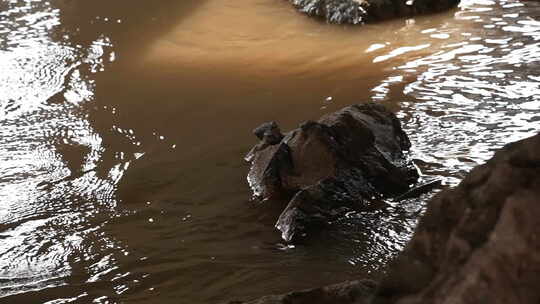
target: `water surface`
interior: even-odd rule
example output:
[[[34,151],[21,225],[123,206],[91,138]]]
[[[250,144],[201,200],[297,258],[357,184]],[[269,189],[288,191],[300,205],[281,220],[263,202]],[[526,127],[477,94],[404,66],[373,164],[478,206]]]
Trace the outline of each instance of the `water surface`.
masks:
[[[441,14],[360,27],[331,26],[298,14],[286,1],[252,0],[161,1],[157,4],[120,1],[2,1],[0,27],[0,302],[37,303],[215,303],[234,298],[248,298],[361,277],[379,278],[387,262],[404,247],[429,195],[397,204],[374,213],[354,214],[332,225],[333,229],[296,248],[282,244],[272,225],[282,206],[270,206],[251,201],[245,177],[248,168],[242,157],[256,141],[250,130],[264,121],[275,120],[286,130],[352,103],[371,101],[383,103],[398,114],[413,142],[412,156],[425,176],[442,178],[444,186],[455,186],[468,170],[489,158],[494,150],[509,142],[535,134],[540,126],[540,68],[540,6],[535,2],[465,0],[460,8]]]

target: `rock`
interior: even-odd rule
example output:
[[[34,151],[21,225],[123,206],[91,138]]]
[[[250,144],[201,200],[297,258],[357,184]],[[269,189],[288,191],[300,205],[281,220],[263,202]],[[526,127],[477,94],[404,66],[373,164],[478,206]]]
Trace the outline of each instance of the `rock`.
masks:
[[[283,138],[283,136],[276,122],[272,121],[273,122],[265,123],[263,124],[254,130],[253,133],[261,140],[265,143],[269,145],[271,145],[279,143]]]
[[[302,304],[325,303],[416,304],[475,304],[540,303],[540,183],[540,134],[532,137],[506,146],[485,164],[474,168],[456,188],[444,190],[432,199],[412,238],[402,253],[389,266],[388,275],[384,278],[375,292],[368,289],[355,299],[347,302],[347,297],[333,298],[324,292],[325,288],[277,296],[266,297],[244,304],[282,304],[287,303]],[[332,286],[346,286],[351,282],[346,282]]]
[[[344,216],[347,212],[354,211],[364,211],[376,205],[379,201],[373,198],[379,195],[369,184],[358,169],[353,168],[344,172],[337,178],[327,178],[318,182],[314,185],[304,188],[296,193],[279,217],[276,224],[276,228],[281,231],[283,240],[287,242],[293,242],[305,237],[309,231],[313,231],[323,227],[330,221]]]
[[[354,304],[367,304],[374,292],[376,287],[376,283],[369,280],[363,280],[359,281],[349,281],[324,287],[292,292],[282,295],[274,295],[268,296],[255,300],[246,302],[238,301],[229,302],[228,304]]]
[[[274,122],[264,124],[253,132],[262,140],[250,152],[246,158],[252,165],[247,178],[255,196],[263,200],[270,199],[291,199],[275,226],[282,232],[283,240],[292,241],[305,235],[309,228],[324,225],[332,219],[352,210],[360,211],[371,208],[383,195],[390,196],[401,194],[409,190],[418,177],[418,172],[403,152],[410,148],[409,139],[402,129],[398,119],[381,105],[371,104],[349,106],[337,112],[324,116],[317,122],[309,121],[283,136]]]
[[[392,303],[409,304],[491,303],[540,303],[540,208],[540,134],[506,146],[485,164],[474,168],[456,189],[444,191],[431,200],[425,215],[421,220],[413,237],[402,254],[390,267],[389,275],[382,283],[374,304]]]
[[[299,11],[308,15],[323,18],[329,23],[344,24],[361,24],[373,22],[399,17],[409,17],[421,14],[439,12],[456,6],[460,0],[289,0]]]
[[[255,129],[254,128],[253,133],[262,141],[254,147],[247,155],[245,158],[246,161],[251,162],[256,152],[264,149],[270,145],[274,145],[279,143],[283,138],[283,136],[276,122],[270,122],[264,123]]]
[[[396,201],[399,201],[411,198],[415,198],[418,197],[423,194],[431,191],[436,188],[441,186],[443,184],[442,183],[441,179],[428,179],[426,180],[413,186],[410,190],[403,194],[393,199]]]
[[[278,198],[287,194],[286,189],[283,189],[281,177],[285,172],[289,172],[293,170],[290,155],[290,151],[288,145],[284,143],[280,143],[275,145],[266,145],[263,143],[259,143],[251,150],[246,158],[247,161],[252,163],[247,179],[255,197],[262,199]]]

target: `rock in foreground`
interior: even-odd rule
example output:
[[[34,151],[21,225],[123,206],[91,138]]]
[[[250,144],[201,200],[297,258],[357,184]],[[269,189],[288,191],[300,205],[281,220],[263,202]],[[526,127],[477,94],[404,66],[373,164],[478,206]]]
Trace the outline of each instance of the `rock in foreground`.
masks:
[[[317,122],[309,121],[304,123],[297,129],[282,135],[276,123],[266,123],[253,131],[261,140],[245,158],[253,164],[247,178],[255,196],[261,199],[285,199],[290,201],[278,220],[276,226],[281,232],[284,240],[293,241],[303,236],[313,227],[324,225],[330,220],[340,216],[349,211],[363,211],[379,204],[382,195],[390,196],[405,193],[418,177],[418,173],[404,152],[410,148],[409,139],[402,129],[398,119],[381,105],[371,104],[349,106],[337,112],[324,116]]]
[[[320,288],[309,289],[301,291],[297,291],[282,295],[272,295],[248,302],[237,301],[229,302],[229,304],[354,304],[368,304],[375,290],[376,285],[374,282],[367,280],[361,281],[353,281],[336,284]]]
[[[361,24],[373,22],[399,17],[410,17],[421,14],[433,13],[449,9],[457,5],[460,0],[289,0],[299,11],[311,16],[315,16],[325,19],[328,23],[347,24]]]
[[[507,145],[485,164],[472,170],[457,188],[443,192],[432,200],[414,235],[405,250],[390,268],[390,274],[381,284],[375,303],[425,304],[532,303],[540,303],[540,214],[540,134],[531,138]]]
[[[509,303],[532,304],[540,303],[540,216],[540,135],[507,145],[485,164],[477,167],[471,171],[458,187],[444,191],[432,199],[411,240],[405,249],[389,267],[388,275],[381,283],[377,291],[348,302],[338,298],[321,303],[420,304],[505,304]],[[282,304],[286,303],[303,304],[319,303],[308,298],[293,300],[271,301],[277,297],[266,297],[249,304]],[[287,299],[286,295],[277,299]]]

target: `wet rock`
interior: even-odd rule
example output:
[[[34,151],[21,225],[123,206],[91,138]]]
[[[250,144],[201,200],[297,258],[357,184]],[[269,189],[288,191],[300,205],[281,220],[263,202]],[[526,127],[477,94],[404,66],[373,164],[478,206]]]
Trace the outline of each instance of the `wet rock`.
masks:
[[[540,197],[540,135],[508,145],[498,152],[486,164],[473,169],[457,188],[444,191],[431,200],[426,213],[420,222],[414,235],[404,251],[390,267],[389,275],[382,283],[374,304],[393,303],[409,304],[492,303],[540,303]]]
[[[256,197],[263,199],[288,199],[292,198],[277,222],[276,226],[282,233],[283,240],[292,241],[305,235],[309,228],[321,226],[351,210],[359,211],[368,209],[379,202],[381,195],[391,196],[405,193],[418,177],[418,173],[404,152],[410,148],[409,139],[402,129],[398,119],[381,105],[371,104],[349,106],[337,112],[324,116],[317,122],[309,121],[283,136],[275,123],[266,123],[253,132],[262,140],[250,152],[246,158],[252,165],[248,177],[248,181]]]
[[[282,295],[274,295],[268,296],[255,300],[246,302],[238,301],[229,302],[228,304],[354,304],[368,304],[369,299],[373,294],[377,284],[368,280],[363,280],[361,281],[351,281],[332,285],[324,287],[292,292]]]
[[[277,296],[264,297],[244,304],[266,304],[357,303],[384,304],[475,304],[540,303],[540,183],[540,134],[533,137],[507,145],[485,164],[474,168],[456,188],[444,190],[430,201],[426,212],[407,247],[389,267],[388,273],[376,290],[362,289],[361,296],[349,301],[347,297],[332,298],[323,288]],[[332,286],[347,286],[349,282]]]
[[[379,21],[392,18],[401,17],[408,17],[421,14],[439,12],[456,6],[460,0],[289,0],[299,11],[311,16],[321,17],[330,23],[345,24],[361,24]]]
[[[279,143],[283,138],[283,136],[276,122],[272,121],[272,122],[265,123],[260,126],[253,131],[254,134],[261,140],[265,143],[269,145],[271,145]]]
[[[439,179],[428,179],[426,180],[413,186],[410,190],[403,194],[398,196],[399,197],[394,198],[394,201],[399,201],[407,199],[419,197],[421,195],[429,192],[436,188],[440,187],[442,185],[442,181]]]
[[[277,144],[283,139],[283,135],[280,130],[276,122],[270,122],[264,123],[252,131],[261,141],[246,155],[245,160],[251,162],[255,156],[255,153],[262,150],[271,145]]]
[[[281,143],[274,145],[268,145],[259,143],[252,149],[245,159],[253,164],[248,174],[248,181],[255,197],[262,199],[279,198],[288,194],[282,185],[282,181],[281,176],[288,172],[292,172],[292,164],[290,156],[290,150],[287,144]]]
[[[326,178],[311,186],[309,186],[297,192],[286,207],[277,220],[276,227],[282,233],[282,239],[290,243],[306,236],[309,231],[319,230],[316,228],[322,228],[331,221],[342,217],[351,211],[364,211],[372,208],[380,203],[376,198],[379,194],[372,188],[367,180],[363,176],[359,169],[355,168],[342,172],[337,178]]]

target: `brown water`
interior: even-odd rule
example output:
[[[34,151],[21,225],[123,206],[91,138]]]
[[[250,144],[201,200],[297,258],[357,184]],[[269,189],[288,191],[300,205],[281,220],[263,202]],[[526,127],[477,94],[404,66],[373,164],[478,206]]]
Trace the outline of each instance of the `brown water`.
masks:
[[[250,201],[243,156],[255,142],[250,130],[262,122],[276,119],[284,130],[352,103],[374,100],[390,107],[400,116],[413,141],[412,156],[425,175],[442,178],[445,185],[455,185],[471,167],[486,160],[502,144],[535,134],[540,126],[540,6],[537,2],[465,0],[460,8],[443,14],[360,27],[331,26],[305,17],[295,12],[286,1],[265,0],[131,1],[2,1],[0,8],[0,303],[215,303],[234,298],[248,298],[361,277],[379,277],[385,264],[405,245],[428,196],[398,204],[372,214],[354,214],[333,225],[331,230],[300,246],[284,246],[272,226],[281,206],[268,206]]]

